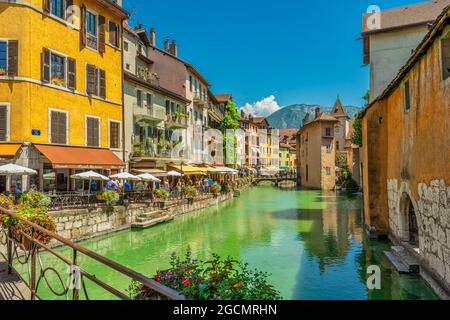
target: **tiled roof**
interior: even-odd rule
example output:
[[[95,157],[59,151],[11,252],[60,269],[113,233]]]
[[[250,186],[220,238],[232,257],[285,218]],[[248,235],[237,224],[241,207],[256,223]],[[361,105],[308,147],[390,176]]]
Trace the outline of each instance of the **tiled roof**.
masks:
[[[229,101],[232,97],[232,95],[230,94],[215,94],[216,99],[220,102],[218,103],[225,103]]]
[[[431,22],[434,22],[444,9],[450,4],[450,0],[434,0],[415,4],[381,11],[381,28],[374,30],[369,29],[367,25],[367,20],[371,14],[364,14],[362,21],[362,34],[368,34],[382,32],[417,25],[424,25]]]

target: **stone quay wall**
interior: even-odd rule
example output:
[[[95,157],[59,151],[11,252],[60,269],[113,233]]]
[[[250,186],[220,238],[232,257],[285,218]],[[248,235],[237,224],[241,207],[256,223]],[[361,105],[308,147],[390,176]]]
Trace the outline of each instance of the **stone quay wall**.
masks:
[[[64,238],[77,242],[96,237],[128,229],[139,214],[159,210],[142,204],[133,204],[126,206],[116,206],[112,209],[100,208],[90,209],[86,208],[82,209],[70,209],[50,213],[55,220],[57,227],[57,233]],[[169,207],[165,208],[166,214],[176,217],[177,216],[195,211],[213,207],[234,197],[233,193],[219,195],[218,197],[196,201],[191,205],[186,203],[178,206]]]
[[[388,199],[390,228],[391,234],[396,241],[403,244],[408,242],[409,228],[409,223],[407,215],[405,213],[405,203],[411,201],[417,220],[419,231],[419,253],[415,252],[416,257],[436,281],[442,285],[446,292],[450,292],[450,185],[446,185],[445,180],[432,180],[429,184],[423,183],[418,183],[417,187],[413,188],[408,182],[403,182],[399,187],[397,179],[388,180]]]

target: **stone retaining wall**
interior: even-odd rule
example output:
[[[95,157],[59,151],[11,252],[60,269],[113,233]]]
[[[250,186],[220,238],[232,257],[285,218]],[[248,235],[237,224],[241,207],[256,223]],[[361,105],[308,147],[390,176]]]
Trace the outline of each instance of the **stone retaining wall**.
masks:
[[[88,209],[74,209],[51,212],[51,214],[54,218],[57,226],[57,233],[61,236],[76,242],[103,235],[127,229],[139,214],[156,210],[142,204],[138,205],[134,204],[127,206],[117,206],[112,209],[108,210],[104,208]],[[178,216],[187,213],[211,207],[216,206],[220,203],[233,198],[233,193],[224,195],[220,195],[216,198],[211,198],[199,201],[195,201],[192,205],[185,204],[178,206],[166,208],[167,215]]]
[[[409,227],[407,217],[404,212],[405,201],[410,199],[416,214],[419,231],[419,247],[420,251],[417,256],[423,265],[444,288],[448,292],[450,292],[450,185],[447,186],[444,180],[433,180],[429,184],[423,183],[418,183],[416,191],[408,182],[404,182],[399,186],[396,179],[388,180],[388,200],[390,227],[391,235],[399,242],[407,242]],[[419,195],[414,198],[414,194]]]

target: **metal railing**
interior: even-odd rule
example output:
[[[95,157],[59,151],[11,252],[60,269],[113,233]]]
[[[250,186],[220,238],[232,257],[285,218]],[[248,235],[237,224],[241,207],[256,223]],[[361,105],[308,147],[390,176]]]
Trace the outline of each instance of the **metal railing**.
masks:
[[[96,253],[56,234],[47,230],[40,226],[0,207],[0,213],[18,221],[23,227],[19,230],[12,227],[6,228],[0,223],[0,248],[6,248],[6,254],[0,250],[0,255],[6,262],[8,266],[8,274],[15,272],[14,263],[25,266],[28,273],[24,276],[16,272],[31,293],[31,300],[42,299],[38,292],[42,285],[46,284],[49,291],[56,297],[64,297],[68,300],[80,300],[80,291],[84,296],[86,300],[90,300],[88,289],[86,285],[86,279],[121,300],[132,300],[130,296],[85,270],[78,263],[81,254],[94,260],[103,266],[111,269],[128,278],[130,282],[134,280],[144,287],[152,290],[169,299],[176,300],[186,300],[186,298],[175,291],[133,270]],[[36,239],[36,238],[47,237],[57,244],[71,249],[72,257],[68,258],[58,251]],[[49,254],[67,266],[71,272],[63,273],[57,270],[53,261],[49,259],[51,263],[47,262],[43,254]],[[57,279],[61,286],[60,290],[51,285],[51,275]],[[77,279],[78,286],[73,279]]]

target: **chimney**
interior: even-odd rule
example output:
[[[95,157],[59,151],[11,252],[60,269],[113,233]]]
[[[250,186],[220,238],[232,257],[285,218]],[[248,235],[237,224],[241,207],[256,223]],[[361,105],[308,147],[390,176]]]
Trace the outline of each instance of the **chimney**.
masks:
[[[175,40],[171,40],[173,41],[171,42],[169,51],[172,55],[177,56],[177,45]]]
[[[156,38],[155,29],[152,27],[150,30],[150,45],[154,47],[156,47]]]
[[[170,38],[166,37],[164,43],[164,49],[166,52],[170,52],[169,45],[169,39]]]
[[[320,109],[319,107],[315,109],[315,119],[319,118],[320,114],[321,114]]]

